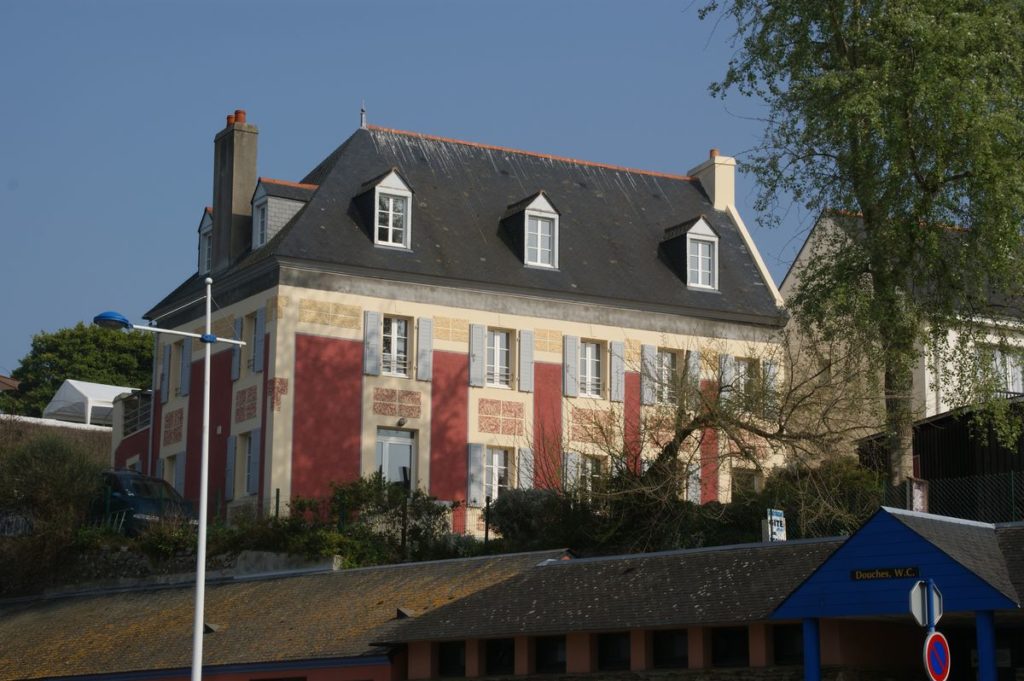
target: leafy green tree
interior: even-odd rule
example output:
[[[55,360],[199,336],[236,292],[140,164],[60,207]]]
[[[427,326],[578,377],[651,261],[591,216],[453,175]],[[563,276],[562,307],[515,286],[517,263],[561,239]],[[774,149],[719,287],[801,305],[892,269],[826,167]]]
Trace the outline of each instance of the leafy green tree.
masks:
[[[125,333],[79,323],[75,326],[52,332],[41,332],[33,337],[31,349],[13,372],[13,377],[21,382],[19,391],[0,393],[0,412],[11,413],[38,417],[64,380],[71,379],[138,388],[148,388],[151,382],[152,362],[152,337],[141,331]]]
[[[701,16],[722,15],[735,24],[736,52],[723,79],[711,87],[718,96],[733,92],[763,101],[767,108],[764,140],[745,163],[760,181],[760,209],[774,208],[779,195],[790,194],[816,214],[832,218],[832,229],[818,230],[825,243],[805,269],[789,306],[806,330],[863,350],[883,375],[891,482],[899,483],[912,472],[911,387],[921,346],[960,332],[959,357],[964,360],[981,333],[978,322],[1002,316],[991,292],[1020,294],[1022,281],[1020,232],[1024,210],[1024,173],[1020,172],[1024,124],[1024,5],[1012,0],[723,0],[704,6]],[[966,370],[961,394],[969,397],[975,371]]]

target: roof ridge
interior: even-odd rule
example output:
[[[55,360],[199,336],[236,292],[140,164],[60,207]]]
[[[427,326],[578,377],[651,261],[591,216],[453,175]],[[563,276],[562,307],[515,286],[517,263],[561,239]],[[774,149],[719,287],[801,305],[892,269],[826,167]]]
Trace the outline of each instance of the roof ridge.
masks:
[[[655,557],[669,557],[675,555],[688,555],[743,550],[781,548],[786,546],[833,543],[845,540],[846,536],[832,536],[830,537],[814,537],[772,542],[752,542],[722,545],[685,548],[648,552],[617,554],[601,556],[590,556],[582,558],[576,558],[570,561],[564,561],[564,564],[570,564],[574,565],[591,562],[627,560],[632,559],[643,559]]]
[[[956,524],[960,524],[982,528],[995,529],[996,525],[991,523],[929,513],[893,507],[883,506],[881,508],[892,515],[903,515],[927,520],[931,520]]]
[[[407,136],[433,141],[451,143],[483,149],[523,155],[539,158],[585,166],[685,181],[693,181],[695,177],[688,175],[674,174],[577,159],[555,155],[475,142],[440,136],[373,125],[366,125],[367,130]]]
[[[258,182],[287,186],[304,189],[315,189],[320,188],[318,184],[295,182],[260,176]]]

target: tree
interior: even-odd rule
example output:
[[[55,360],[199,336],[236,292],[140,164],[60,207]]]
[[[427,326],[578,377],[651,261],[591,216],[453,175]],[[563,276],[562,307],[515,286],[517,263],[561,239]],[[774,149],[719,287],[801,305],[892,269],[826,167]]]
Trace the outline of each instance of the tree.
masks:
[[[61,329],[55,332],[41,332],[33,337],[31,350],[20,362],[19,366],[13,373],[13,377],[21,382],[20,390],[0,394],[0,412],[11,413],[38,417],[66,378],[106,384],[139,388],[149,388],[151,382],[152,364],[152,337],[141,331],[125,333],[79,323],[73,327]]]
[[[701,17],[717,13],[735,22],[736,52],[723,79],[711,87],[717,96],[732,92],[763,100],[768,110],[764,139],[746,163],[760,182],[759,209],[773,208],[780,194],[789,193],[814,213],[832,218],[832,228],[821,235],[827,243],[804,271],[789,307],[807,333],[860,350],[882,371],[891,482],[899,483],[912,473],[911,387],[920,349],[932,339],[955,336],[957,357],[970,358],[984,321],[1003,316],[993,291],[1019,297],[1023,276],[1020,230],[1024,211],[1024,173],[1020,172],[1024,122],[1024,5],[1012,0],[725,0],[704,6]],[[961,370],[962,395],[977,397],[972,381],[977,370]]]

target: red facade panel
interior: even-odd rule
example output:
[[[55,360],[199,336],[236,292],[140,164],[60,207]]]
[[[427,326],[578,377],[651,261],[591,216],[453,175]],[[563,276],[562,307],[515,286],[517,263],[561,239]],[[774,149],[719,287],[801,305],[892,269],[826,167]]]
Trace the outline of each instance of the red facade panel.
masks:
[[[433,355],[431,410],[430,494],[442,500],[465,500],[467,491],[469,382],[469,358],[467,354],[435,351]]]
[[[215,351],[211,358],[211,401],[210,418],[208,500],[208,518],[224,514],[224,498],[227,442],[232,422],[233,383],[231,379],[231,349]],[[203,403],[204,387],[203,381],[204,362],[201,358],[191,363],[190,390],[188,400],[188,424],[186,443],[185,497],[198,501],[200,477]]]
[[[350,482],[360,477],[362,404],[362,342],[297,334],[295,340],[294,400],[291,496],[323,498],[330,494],[330,482]]]
[[[719,475],[719,456],[718,433],[714,428],[705,428],[702,433],[700,447],[701,471],[701,504],[713,501],[718,501],[719,486],[718,481]]]
[[[636,473],[640,472],[640,459],[642,448],[641,421],[641,387],[640,374],[636,372],[625,372],[624,417],[624,442],[626,451],[628,455],[628,464],[630,469]]]
[[[534,456],[534,485],[538,488],[556,488],[560,485],[562,450],[562,366],[558,364],[536,362],[534,366],[535,370],[534,423],[533,442]]]
[[[114,456],[114,467],[120,469],[125,468],[128,459],[134,456],[139,455],[140,464],[145,470],[150,431],[149,427],[132,434],[121,441],[115,451]]]

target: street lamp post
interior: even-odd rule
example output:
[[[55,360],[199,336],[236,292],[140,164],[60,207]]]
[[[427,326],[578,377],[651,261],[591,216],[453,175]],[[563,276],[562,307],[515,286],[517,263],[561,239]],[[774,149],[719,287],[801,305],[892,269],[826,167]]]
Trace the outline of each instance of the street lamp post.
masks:
[[[198,538],[196,572],[196,586],[193,628],[193,652],[191,674],[191,681],[200,681],[202,677],[202,655],[204,623],[207,520],[208,498],[208,477],[210,402],[211,346],[218,342],[241,346],[246,345],[243,341],[216,337],[211,332],[211,296],[212,278],[205,278],[205,333],[201,334],[162,329],[149,326],[133,326],[125,316],[113,311],[104,312],[94,317],[93,323],[103,327],[117,329],[135,329],[199,339],[204,345],[204,377],[200,491],[198,517]]]

